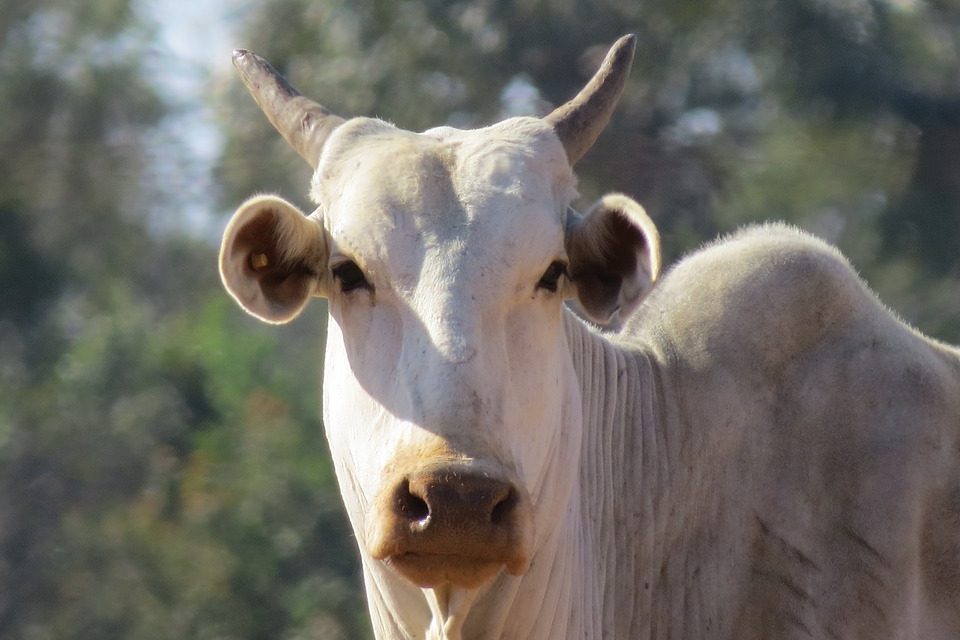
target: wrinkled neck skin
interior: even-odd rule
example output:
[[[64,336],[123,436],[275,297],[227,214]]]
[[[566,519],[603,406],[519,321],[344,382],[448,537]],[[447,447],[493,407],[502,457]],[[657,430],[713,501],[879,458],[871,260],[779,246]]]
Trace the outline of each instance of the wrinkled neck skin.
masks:
[[[368,602],[377,639],[422,638],[430,640],[531,639],[636,637],[622,634],[637,630],[643,608],[649,611],[650,590],[635,589],[637,568],[654,543],[654,509],[662,500],[644,491],[643,472],[665,480],[665,442],[653,432],[654,393],[649,359],[639,351],[621,348],[586,327],[568,311],[564,311],[564,339],[568,352],[563,413],[569,439],[577,439],[579,469],[560,522],[537,523],[537,544],[529,571],[518,578],[502,572],[493,582],[475,590],[453,589],[418,589],[361,551]],[[548,483],[563,484],[575,470],[572,464],[551,460]]]

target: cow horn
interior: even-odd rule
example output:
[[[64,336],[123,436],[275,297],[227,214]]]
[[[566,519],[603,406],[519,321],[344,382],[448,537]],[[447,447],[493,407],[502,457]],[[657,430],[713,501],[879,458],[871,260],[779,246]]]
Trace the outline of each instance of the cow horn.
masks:
[[[608,122],[624,87],[633,59],[636,43],[636,36],[631,34],[622,37],[611,47],[598,71],[589,82],[574,98],[545,116],[545,120],[553,126],[565,149],[571,165],[575,164],[591,147]]]
[[[321,105],[305,97],[292,87],[282,75],[262,57],[246,50],[238,49],[233,52],[233,62],[246,86],[257,104],[280,134],[314,169],[317,165],[323,145],[330,133],[344,121]]]

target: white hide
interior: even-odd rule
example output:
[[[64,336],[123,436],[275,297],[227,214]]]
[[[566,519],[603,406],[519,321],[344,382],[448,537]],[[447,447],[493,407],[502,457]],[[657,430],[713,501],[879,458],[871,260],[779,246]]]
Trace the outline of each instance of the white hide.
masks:
[[[475,132],[443,128],[413,135],[376,120],[359,119],[346,122],[328,139],[312,184],[328,264],[315,265],[330,311],[324,377],[324,419],[341,490],[360,548],[371,615],[378,639],[758,639],[819,638],[932,639],[960,638],[960,354],[906,328],[881,306],[836,252],[810,237],[782,227],[755,229],[689,257],[663,279],[619,334],[601,334],[565,311],[562,295],[576,293],[568,282],[556,294],[536,286],[551,261],[566,259],[563,230],[574,183],[562,146],[540,120],[518,119]],[[420,590],[370,554],[378,496],[398,466],[439,454],[516,481],[533,510],[530,566],[522,576],[502,574],[478,589],[444,587]],[[329,270],[348,259],[359,264],[372,287],[341,293]]]

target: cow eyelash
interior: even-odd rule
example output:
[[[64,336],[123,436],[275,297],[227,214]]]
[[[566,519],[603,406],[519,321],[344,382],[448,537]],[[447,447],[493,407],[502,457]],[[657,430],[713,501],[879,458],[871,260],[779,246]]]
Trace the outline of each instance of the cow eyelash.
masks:
[[[335,279],[339,280],[341,291],[344,293],[363,288],[372,290],[372,287],[366,278],[363,272],[355,262],[347,260],[331,268],[331,272]]]
[[[537,288],[546,290],[552,292],[557,292],[560,278],[567,274],[567,263],[558,260],[551,263],[539,280],[537,284]]]

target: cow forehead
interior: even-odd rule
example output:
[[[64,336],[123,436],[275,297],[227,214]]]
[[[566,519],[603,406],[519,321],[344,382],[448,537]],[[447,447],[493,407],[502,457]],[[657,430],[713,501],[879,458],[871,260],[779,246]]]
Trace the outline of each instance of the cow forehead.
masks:
[[[562,223],[567,204],[575,194],[574,179],[562,146],[550,127],[536,118],[515,118],[484,129],[465,130],[443,127],[420,133],[407,132],[375,119],[354,119],[341,126],[327,144],[312,183],[312,196],[320,205],[334,243],[346,248],[346,252],[366,253],[368,258],[390,262],[446,247],[455,250],[469,250],[482,253],[510,251],[511,245],[535,242],[546,252],[555,251],[562,242]]]

